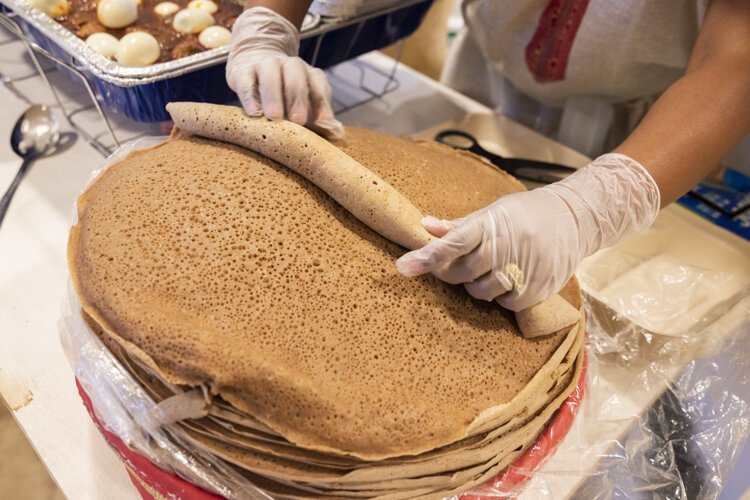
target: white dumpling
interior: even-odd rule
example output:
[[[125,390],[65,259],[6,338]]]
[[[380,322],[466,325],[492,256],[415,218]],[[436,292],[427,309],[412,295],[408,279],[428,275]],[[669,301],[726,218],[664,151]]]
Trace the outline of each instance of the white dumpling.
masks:
[[[146,32],[136,31],[127,34],[120,39],[116,53],[116,60],[121,64],[125,66],[147,66],[154,63],[159,59],[161,52],[159,44],[155,37]]]
[[[136,0],[99,0],[97,4],[97,16],[100,22],[105,26],[111,28],[122,28],[134,23],[138,18],[138,5]]]
[[[93,33],[86,38],[86,44],[99,54],[106,57],[114,57],[116,53],[119,44],[119,40],[111,34],[101,32],[103,33]]]
[[[191,33],[195,34],[199,33],[209,26],[215,24],[214,17],[209,13],[200,9],[183,9],[175,14],[172,24],[175,30],[182,33]]]
[[[193,0],[189,2],[187,7],[190,9],[198,9],[206,11],[210,14],[214,14],[218,9],[218,5],[211,0]]]
[[[166,2],[161,2],[156,5],[153,10],[155,13],[161,17],[166,17],[175,13],[180,10],[179,5],[173,2],[169,1],[164,1]]]
[[[200,44],[207,48],[216,48],[225,46],[230,44],[231,40],[231,31],[222,26],[210,26],[202,31],[199,36],[199,40]]]

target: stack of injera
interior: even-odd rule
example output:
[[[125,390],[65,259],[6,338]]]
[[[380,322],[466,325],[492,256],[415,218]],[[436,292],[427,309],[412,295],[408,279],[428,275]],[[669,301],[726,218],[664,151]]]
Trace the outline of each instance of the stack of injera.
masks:
[[[397,273],[393,262],[405,251],[360,222],[317,187],[281,164],[239,146],[178,132],[161,145],[132,153],[106,170],[78,200],[78,221],[69,238],[69,267],[85,318],[112,353],[158,403],[200,389],[206,398],[199,412],[175,410],[174,419],[192,445],[225,461],[274,498],[442,498],[488,481],[527,449],[576,385],[583,364],[583,321],[546,337],[528,339],[521,336],[512,315],[495,304],[473,300],[463,289],[428,276],[408,280]],[[338,147],[392,185],[424,213],[443,218],[461,217],[523,187],[517,180],[476,158],[433,142],[417,142],[351,126]],[[578,310],[583,302],[575,278],[559,294]],[[212,127],[233,127],[231,120]]]

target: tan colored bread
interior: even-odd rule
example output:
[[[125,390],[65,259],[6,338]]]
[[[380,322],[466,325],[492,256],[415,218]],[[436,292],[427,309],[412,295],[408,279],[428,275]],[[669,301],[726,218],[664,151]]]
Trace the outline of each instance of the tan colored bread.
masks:
[[[421,248],[433,238],[421,225],[422,215],[417,208],[389,184],[326,140],[306,128],[284,120],[273,121],[265,118],[249,118],[240,107],[190,102],[174,102],[166,106],[177,128],[185,132],[235,144],[259,153],[286,166],[307,179],[327,193],[362,222],[388,239],[409,249]]]
[[[552,394],[556,397],[561,389],[560,381],[567,378],[567,372],[581,351],[583,340],[583,329],[580,325],[574,336],[575,341],[560,365],[549,376],[549,382],[539,392],[540,396],[532,401],[523,395],[536,385],[533,380],[504,410],[508,410],[512,407],[519,408],[523,404],[521,412],[515,415],[508,414],[506,421],[501,421],[488,433],[463,440],[442,448],[414,457],[406,457],[402,459],[392,459],[378,462],[378,467],[396,464],[401,467],[408,463],[422,463],[450,455],[451,466],[455,465],[458,458],[457,453],[464,449],[471,449],[473,454],[480,447],[492,442],[509,430],[513,430],[530,416],[548,404],[548,395]],[[206,430],[217,439],[228,439],[228,443],[243,442],[253,450],[276,456],[291,458],[307,458],[303,461],[318,465],[337,466],[352,469],[363,467],[373,467],[372,463],[321,455],[311,452],[292,450],[291,455],[284,452],[291,444],[283,440],[269,439],[269,435],[260,435],[254,431],[238,431],[231,427],[216,427],[223,422],[219,419],[214,423],[207,419],[199,419],[187,427],[200,433]],[[134,364],[129,360],[126,352],[116,343],[112,345],[108,335],[100,333],[107,344],[124,365],[129,366],[131,371],[142,384],[153,393],[152,386],[156,383],[156,401],[173,396],[171,391],[164,392],[158,389],[160,383],[155,381],[156,375],[145,374],[146,366],[139,366],[138,362]],[[426,464],[432,470],[439,470],[434,466]],[[534,377],[541,377],[542,371]],[[219,415],[212,410],[212,415]]]
[[[446,467],[446,461],[440,462],[432,468],[427,464],[421,464],[405,475],[404,467],[382,467],[362,468],[343,474],[317,467],[299,466],[288,460],[271,459],[245,449],[225,443],[213,438],[190,432],[195,445],[255,473],[291,484],[310,486],[317,489],[385,492],[389,490],[406,490],[418,488],[428,488],[439,489],[461,487],[465,489],[468,482],[490,470],[499,471],[507,465],[504,460],[520,447],[533,441],[549,419],[577,383],[582,365],[582,356],[579,352],[574,370],[565,379],[566,390],[556,396],[545,409],[518,429],[504,433],[486,447],[485,454],[479,449],[462,452],[470,461],[456,459],[452,464],[455,468]],[[505,464],[499,469],[494,468],[499,464]]]
[[[515,316],[520,329],[526,338],[531,338],[548,335],[553,332],[561,330],[581,320],[581,314],[558,294],[555,294],[546,300],[527,309],[517,312]]]
[[[421,225],[422,213],[390,184],[334,145],[305,128],[288,121],[249,117],[238,107],[189,102],[169,103],[167,109],[178,128],[186,132],[242,146],[275,160],[302,175],[331,196],[361,221],[393,242],[412,250],[422,247],[434,238]],[[527,337],[534,337],[548,335],[573,325],[577,320],[576,310],[554,295],[546,301],[519,313],[517,320],[522,333]]]
[[[199,385],[209,392],[207,416],[180,421],[193,446],[228,460],[252,481],[276,498],[442,498],[483,482],[506,467],[531,444],[578,381],[583,359],[584,321],[542,339],[523,339],[505,311],[469,299],[459,290],[429,277],[403,281],[390,266],[396,247],[372,233],[300,177],[257,155],[225,144],[178,135],[169,142],[115,164],[79,201],[79,221],[69,240],[71,271],[89,322],[117,358],[158,403]],[[416,207],[445,218],[456,217],[503,194],[521,189],[516,181],[473,158],[431,143],[420,143],[351,128],[341,149],[413,200]],[[399,419],[399,408],[429,407],[428,420],[381,435],[376,430]],[[574,279],[560,294],[567,307],[581,307],[581,294]],[[327,418],[354,410],[362,412],[359,420],[326,428]],[[456,194],[436,195],[425,183],[456,186]],[[279,412],[262,403],[263,389],[270,384]],[[322,281],[309,272],[310,257],[322,268]],[[268,343],[268,332],[280,341],[278,350]],[[408,336],[417,342],[399,348],[399,340]],[[423,382],[412,389],[402,387],[415,379]],[[491,379],[513,383],[504,390]],[[248,322],[243,304],[254,314]],[[373,281],[371,269],[382,269]]]
[[[545,393],[542,402],[532,410],[527,410],[504,425],[478,440],[464,440],[460,446],[449,446],[449,450],[412,457],[402,460],[391,460],[379,462],[361,463],[342,462],[334,457],[307,452],[287,446],[273,446],[254,440],[227,434],[223,429],[198,423],[187,426],[190,430],[234,446],[262,454],[342,471],[349,471],[345,482],[364,483],[368,481],[377,482],[385,478],[390,479],[416,477],[462,469],[492,459],[510,451],[506,446],[509,436],[531,420],[538,413],[553,406],[561,395],[567,396],[569,390],[565,391],[572,380],[576,360],[580,354],[580,344],[577,343],[559,377],[549,389],[549,394]]]
[[[361,482],[348,486],[356,489],[345,489],[347,486],[328,483],[327,487],[315,486],[275,478],[282,483],[269,480],[254,474],[249,474],[248,478],[255,484],[270,493],[276,498],[291,498],[295,497],[312,498],[370,498],[386,496],[393,498],[404,498],[408,497],[430,495],[437,498],[437,493],[430,493],[442,482],[431,486],[405,490],[381,488],[375,489],[363,489],[369,486]],[[499,452],[496,457],[499,461],[487,471],[459,487],[454,488],[456,492],[464,490],[474,484],[480,484],[503,468],[518,456],[519,450],[515,449],[506,454]],[[577,381],[580,374],[581,362],[581,345],[577,342],[577,346],[571,349],[571,353],[578,353],[576,367],[572,374],[565,376],[566,388],[555,391],[554,401],[548,404],[547,408],[556,408],[575,384],[569,385],[573,381]],[[202,433],[198,430],[198,435],[193,435],[197,438],[195,445],[202,448],[201,439],[197,436]],[[217,435],[205,434],[220,441],[224,438],[220,433]],[[431,480],[421,480],[423,484],[432,484]],[[523,444],[520,449],[525,449],[529,444]],[[384,486],[378,482],[371,486]],[[579,328],[579,333],[583,332],[583,328]],[[507,436],[503,436],[503,440],[507,441]],[[337,489],[327,489],[333,486]],[[230,446],[226,451],[234,448]],[[581,342],[584,337],[580,336]]]
[[[297,445],[312,450],[373,460],[425,452],[466,437],[473,421],[488,408],[508,404],[549,361],[568,334],[567,330],[539,340],[523,340],[511,319],[495,306],[471,300],[463,291],[428,276],[406,281],[396,273],[392,262],[400,250],[358,222],[316,188],[281,166],[238,147],[195,138],[177,138],[149,150],[137,152],[105,172],[79,200],[79,224],[72,229],[69,247],[71,274],[85,310],[108,332],[119,336],[133,348],[129,352],[173,384],[196,386],[204,383],[234,406]],[[482,206],[513,188],[515,181],[473,159],[377,133],[350,129],[347,142],[352,150],[376,138],[394,159],[378,167],[381,178],[401,178],[393,184],[409,198],[447,209],[431,213],[452,218]],[[460,171],[457,188],[474,196],[449,200],[431,194],[455,174]],[[573,282],[565,297],[580,307],[580,293]],[[412,155],[423,158],[406,170],[398,160]]]

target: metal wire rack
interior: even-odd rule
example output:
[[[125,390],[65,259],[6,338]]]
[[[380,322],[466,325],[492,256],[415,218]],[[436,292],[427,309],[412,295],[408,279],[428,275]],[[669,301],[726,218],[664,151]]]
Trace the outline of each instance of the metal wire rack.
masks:
[[[171,123],[149,123],[137,122],[115,113],[109,112],[102,107],[94,90],[85,75],[86,68],[65,62],[31,41],[16,19],[16,15],[0,6],[0,82],[16,96],[30,104],[45,100],[64,117],[72,129],[104,156],[108,156],[122,144],[141,137],[168,134]],[[403,48],[402,41],[393,67],[386,71],[360,60],[350,60],[327,70],[334,90],[333,105],[335,113],[342,113],[380,98],[398,89],[399,85],[396,72]],[[316,49],[313,64],[317,57]]]

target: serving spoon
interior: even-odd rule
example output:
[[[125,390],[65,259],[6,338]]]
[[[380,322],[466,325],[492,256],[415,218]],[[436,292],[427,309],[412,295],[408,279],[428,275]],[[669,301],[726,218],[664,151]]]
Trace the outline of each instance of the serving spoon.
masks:
[[[0,201],[0,223],[1,225],[16,189],[33,162],[37,159],[54,151],[60,142],[60,127],[58,122],[54,117],[46,105],[31,105],[18,120],[13,129],[10,140],[12,150],[22,158],[23,162],[11,184]]]

